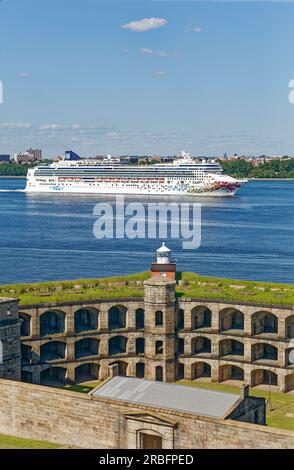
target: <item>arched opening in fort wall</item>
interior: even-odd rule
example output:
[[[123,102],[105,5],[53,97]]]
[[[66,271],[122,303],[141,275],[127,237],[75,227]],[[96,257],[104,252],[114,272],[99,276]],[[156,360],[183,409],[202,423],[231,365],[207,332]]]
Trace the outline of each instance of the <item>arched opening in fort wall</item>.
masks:
[[[226,364],[219,367],[219,380],[220,382],[231,381],[244,381],[244,371],[242,368],[235,365],[230,364]]]
[[[83,338],[75,343],[75,357],[76,359],[80,359],[84,357],[93,356],[97,356],[99,353],[99,340],[95,338]]]
[[[50,341],[40,346],[40,363],[57,360],[64,359],[66,355],[66,344],[65,342],[55,341]]]
[[[253,387],[256,386],[261,386],[266,385],[277,386],[278,384],[278,378],[277,374],[272,371],[265,369],[257,369],[252,371],[251,376],[251,383]]]
[[[66,369],[62,367],[50,367],[40,372],[40,381],[42,385],[57,387],[64,385],[66,382]]]
[[[49,310],[40,315],[40,335],[45,336],[57,334],[64,333],[65,329],[65,313],[59,310]]]
[[[127,326],[127,309],[125,306],[119,305],[115,305],[110,308],[108,312],[108,324],[109,330],[125,329]]]
[[[192,380],[205,379],[207,379],[206,380],[211,378],[211,367],[209,363],[199,361],[191,365],[191,376]]]
[[[20,333],[22,337],[26,337],[31,335],[31,316],[28,314],[21,312],[19,313],[20,323],[20,329],[21,329]]]
[[[75,332],[78,333],[85,331],[96,330],[98,329],[99,311],[96,309],[92,307],[86,307],[88,308],[83,308],[76,311],[74,315],[75,328]]]
[[[192,309],[191,313],[192,329],[194,330],[202,328],[210,328],[211,326],[211,322],[212,314],[210,309],[205,306],[197,306]]]
[[[122,336],[115,336],[109,339],[109,356],[110,356],[127,353],[126,352],[127,348],[127,344],[128,340],[126,337]]]
[[[99,378],[99,365],[95,363],[86,363],[78,366],[75,370],[75,381],[77,384],[90,381],[93,380],[98,380]]]
[[[277,317],[273,314],[269,312],[264,311],[260,311],[252,315],[252,335],[257,335],[269,333],[270,334],[276,334],[278,331],[278,321]]]
[[[235,308],[230,308],[225,309],[221,311],[219,315],[220,321],[220,331],[239,330],[241,331],[244,330],[244,314],[240,311]]]

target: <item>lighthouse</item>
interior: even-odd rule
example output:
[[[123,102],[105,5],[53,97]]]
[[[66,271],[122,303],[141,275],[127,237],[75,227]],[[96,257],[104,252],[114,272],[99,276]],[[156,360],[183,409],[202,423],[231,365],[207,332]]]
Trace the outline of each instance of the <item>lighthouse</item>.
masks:
[[[160,275],[169,279],[174,280],[176,279],[176,264],[175,260],[171,257],[171,250],[166,246],[163,241],[161,248],[157,249],[151,267],[151,277]]]

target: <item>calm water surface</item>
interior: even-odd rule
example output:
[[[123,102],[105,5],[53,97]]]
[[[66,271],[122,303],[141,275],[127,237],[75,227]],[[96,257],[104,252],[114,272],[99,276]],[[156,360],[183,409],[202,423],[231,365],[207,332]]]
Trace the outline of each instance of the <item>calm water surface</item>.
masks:
[[[0,283],[32,282],[42,280],[69,279],[106,276],[137,272],[149,269],[153,251],[160,245],[160,241],[144,239],[98,240],[93,236],[93,225],[95,221],[93,210],[95,203],[103,201],[114,201],[114,197],[106,197],[90,195],[34,195],[13,191],[25,187],[25,179],[0,179],[0,234],[1,246]],[[202,202],[202,246],[196,250],[183,250],[181,240],[169,240],[168,244],[177,260],[179,270],[199,272],[201,274],[246,279],[293,283],[294,277],[294,181],[252,181],[240,190],[235,198],[199,198],[197,202]],[[135,201],[133,197],[126,198],[126,202]],[[142,198],[138,199],[143,202],[148,200]]]

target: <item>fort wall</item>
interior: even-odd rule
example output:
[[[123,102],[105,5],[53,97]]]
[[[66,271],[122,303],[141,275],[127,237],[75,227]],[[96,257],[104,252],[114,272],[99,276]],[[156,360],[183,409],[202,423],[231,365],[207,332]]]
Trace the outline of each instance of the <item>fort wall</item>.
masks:
[[[108,366],[113,363],[120,364],[120,374],[170,381],[181,379],[217,382],[233,381],[240,384],[246,382],[252,386],[268,387],[281,392],[294,390],[294,365],[289,358],[294,336],[294,307],[286,307],[208,300],[174,298],[174,282],[169,280],[159,282],[154,278],[145,282],[145,299],[114,299],[42,304],[29,306],[21,305],[19,310],[22,323],[22,380],[38,384],[50,381],[71,383],[95,379],[104,380],[108,374]]]
[[[85,448],[122,449],[138,447],[138,434],[143,430],[160,435],[163,439],[163,448],[192,449],[219,448],[294,448],[294,432],[281,430],[257,425],[222,419],[216,419],[149,406],[130,403],[86,395],[53,388],[1,379],[0,384],[1,405],[0,410],[0,432],[26,438],[32,438]]]

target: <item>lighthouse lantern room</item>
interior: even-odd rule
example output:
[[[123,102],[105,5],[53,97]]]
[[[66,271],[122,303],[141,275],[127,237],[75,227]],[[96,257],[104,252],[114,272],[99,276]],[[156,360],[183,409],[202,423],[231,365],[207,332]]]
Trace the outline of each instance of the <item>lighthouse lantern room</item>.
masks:
[[[151,275],[152,277],[160,275],[166,277],[170,279],[175,280],[176,276],[176,264],[175,260],[171,256],[171,250],[166,246],[164,242],[163,242],[161,247],[156,250],[155,259],[151,266]]]

